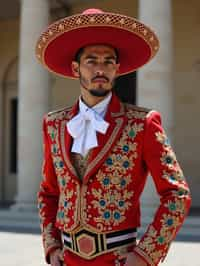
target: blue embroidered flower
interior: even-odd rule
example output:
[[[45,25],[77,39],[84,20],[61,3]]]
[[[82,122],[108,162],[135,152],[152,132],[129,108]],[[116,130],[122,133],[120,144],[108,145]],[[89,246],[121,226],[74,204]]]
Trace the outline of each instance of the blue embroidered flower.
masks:
[[[51,136],[51,137],[53,141],[55,137],[55,133],[53,132],[52,131]]]
[[[124,145],[123,148],[123,149],[124,152],[128,152],[129,150],[129,146],[128,145]]]
[[[64,213],[65,212],[61,211],[58,213],[58,217],[62,219],[63,217],[64,219]]]
[[[63,161],[60,161],[59,166],[61,168],[63,168],[64,164]]]
[[[64,207],[67,207],[68,203],[67,201],[64,201]]]
[[[119,206],[119,207],[123,207],[124,206],[124,202],[125,201],[121,200],[118,202]]]
[[[60,180],[61,186],[65,186],[66,184],[65,180],[63,179]]]
[[[115,211],[114,214],[114,218],[115,220],[119,220],[121,218],[121,214],[119,212]]]
[[[103,180],[103,184],[104,186],[108,186],[110,184],[110,180],[109,177],[105,177]]]
[[[135,131],[132,129],[129,131],[129,136],[132,138],[134,138],[136,135]]]
[[[55,144],[53,147],[53,153],[56,154],[57,152],[57,148]]]
[[[163,236],[159,236],[157,239],[157,240],[159,244],[163,244],[165,241],[164,237]]]
[[[43,203],[40,202],[38,205],[38,208],[41,209],[43,208]]]
[[[126,168],[128,168],[130,164],[129,161],[124,161],[123,163],[123,167]]]
[[[187,195],[189,191],[182,188],[181,187],[178,191],[178,195],[180,196],[185,195]]]
[[[113,163],[112,159],[110,158],[109,157],[106,161],[107,165],[112,165]]]
[[[100,205],[100,206],[104,207],[106,205],[106,201],[103,199],[102,199],[99,201]]]
[[[166,222],[167,226],[172,226],[173,224],[173,219],[172,218],[168,218]]]
[[[106,220],[109,219],[110,219],[111,216],[110,211],[105,211],[103,215]]]
[[[120,181],[122,182],[120,183],[123,188],[126,184],[126,180],[124,178]]]
[[[168,156],[167,156],[165,160],[167,164],[171,164],[173,161],[172,157]]]
[[[176,177],[175,179],[174,175],[171,174],[169,177],[170,181],[172,182],[176,181]]]
[[[165,142],[164,140],[164,144],[167,146],[170,146],[170,140],[166,137]]]
[[[176,204],[172,202],[168,205],[168,209],[171,211],[175,211],[176,209]]]

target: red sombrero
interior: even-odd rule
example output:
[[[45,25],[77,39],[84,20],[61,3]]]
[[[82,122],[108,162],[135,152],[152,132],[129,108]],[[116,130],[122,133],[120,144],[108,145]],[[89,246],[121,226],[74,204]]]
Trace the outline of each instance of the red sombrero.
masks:
[[[37,43],[36,50],[36,55],[40,62],[52,72],[65,77],[75,78],[71,70],[71,63],[74,59],[77,52],[80,48],[93,44],[107,44],[117,49],[119,54],[119,60],[120,64],[119,75],[127,74],[134,71],[148,62],[152,58],[155,56],[159,48],[159,42],[157,37],[151,29],[136,19],[123,15],[105,12],[98,9],[88,9],[81,14],[70,16],[62,19],[50,25],[41,35]]]

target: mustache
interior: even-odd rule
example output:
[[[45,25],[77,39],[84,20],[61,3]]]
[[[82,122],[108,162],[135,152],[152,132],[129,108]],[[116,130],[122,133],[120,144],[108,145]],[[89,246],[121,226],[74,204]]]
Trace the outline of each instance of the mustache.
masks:
[[[108,78],[105,76],[100,76],[98,75],[94,77],[90,80],[93,81],[95,81],[97,79],[105,79],[108,83],[110,81],[109,78]]]

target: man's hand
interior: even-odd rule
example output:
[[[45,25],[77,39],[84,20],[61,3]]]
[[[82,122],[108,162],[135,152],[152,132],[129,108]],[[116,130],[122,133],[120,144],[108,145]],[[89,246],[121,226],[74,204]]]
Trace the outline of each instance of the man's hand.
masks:
[[[62,266],[63,256],[63,254],[61,249],[57,249],[53,251],[50,255],[50,262],[51,266]]]
[[[126,253],[122,255],[120,255],[119,259],[126,259],[126,262],[124,266],[147,266],[147,263],[143,260],[136,254],[133,252],[128,252],[130,253]]]

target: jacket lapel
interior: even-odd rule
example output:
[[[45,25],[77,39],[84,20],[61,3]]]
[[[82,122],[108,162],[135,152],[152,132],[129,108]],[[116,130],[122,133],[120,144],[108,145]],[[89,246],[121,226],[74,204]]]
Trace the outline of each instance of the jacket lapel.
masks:
[[[98,147],[94,148],[91,152],[91,154],[89,158],[88,166],[85,173],[83,180],[84,183],[87,183],[90,176],[94,174],[99,168],[102,163],[104,162],[110,151],[115,144],[121,134],[122,131],[127,120],[125,116],[124,107],[123,105],[118,99],[115,95],[113,95],[106,114],[105,119],[109,123],[109,127],[105,135],[99,133],[97,134],[98,142]]]
[[[66,115],[64,119],[61,121],[60,128],[60,141],[61,151],[66,165],[70,174],[80,181],[78,177],[75,169],[72,164],[70,156],[72,143],[72,138],[67,129],[66,124],[69,120],[70,120],[77,114],[78,110],[78,101]]]

